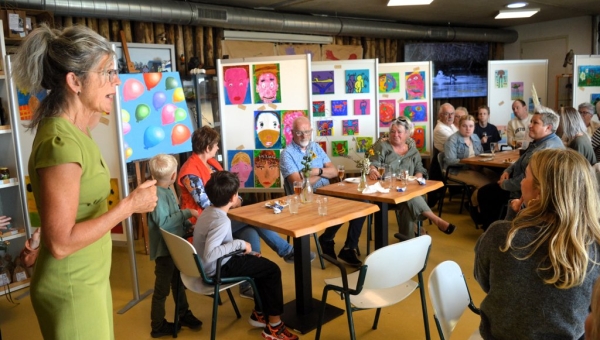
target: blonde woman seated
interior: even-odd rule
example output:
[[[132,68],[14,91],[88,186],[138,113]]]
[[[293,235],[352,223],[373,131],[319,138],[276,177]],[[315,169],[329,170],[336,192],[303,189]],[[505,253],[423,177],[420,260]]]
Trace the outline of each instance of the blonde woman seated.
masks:
[[[459,122],[459,130],[448,138],[444,146],[444,160],[442,166],[445,168],[451,165],[459,164],[461,159],[477,156],[483,152],[483,148],[479,137],[474,133],[475,127],[475,121],[474,117],[470,115],[462,116]],[[466,165],[464,165],[461,170],[450,168],[448,173],[449,178],[458,180],[476,188],[472,194],[471,201],[472,207],[477,207],[477,195],[478,189],[485,185],[497,180],[496,175],[488,169]]]
[[[600,274],[600,213],[599,198],[597,192],[598,184],[585,158],[573,150],[545,149],[534,153],[526,169],[525,178],[520,182],[522,197],[511,202],[512,207],[520,210],[513,221],[495,221],[479,239],[475,248],[474,276],[487,295],[480,305],[481,313],[480,332],[483,339],[584,339],[584,325],[588,312],[594,283]]]
[[[592,166],[597,163],[597,159],[593,149],[591,139],[587,133],[585,124],[581,116],[576,109],[572,107],[567,107],[560,115],[560,123],[556,133],[559,135],[567,147],[572,149],[578,152],[584,156]]]

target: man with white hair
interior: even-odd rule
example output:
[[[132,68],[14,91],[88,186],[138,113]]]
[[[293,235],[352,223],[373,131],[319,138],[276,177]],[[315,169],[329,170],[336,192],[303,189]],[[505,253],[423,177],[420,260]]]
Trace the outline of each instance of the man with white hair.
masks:
[[[455,112],[454,106],[449,103],[445,103],[440,106],[438,113],[438,120],[434,129],[434,147],[440,152],[444,152],[444,145],[449,136],[453,134],[458,131],[457,127],[453,125],[454,120]]]

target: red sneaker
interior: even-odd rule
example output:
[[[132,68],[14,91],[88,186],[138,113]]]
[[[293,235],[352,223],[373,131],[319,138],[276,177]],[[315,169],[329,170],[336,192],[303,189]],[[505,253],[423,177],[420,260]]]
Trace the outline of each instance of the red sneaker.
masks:
[[[265,339],[270,340],[298,340],[299,338],[298,336],[290,332],[286,327],[282,321],[279,326],[273,327],[269,324],[266,325],[263,330],[262,335]]]

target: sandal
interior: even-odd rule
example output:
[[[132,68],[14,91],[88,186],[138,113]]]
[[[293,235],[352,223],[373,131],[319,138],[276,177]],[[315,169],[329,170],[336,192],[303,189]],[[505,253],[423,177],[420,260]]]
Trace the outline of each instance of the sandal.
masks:
[[[456,227],[456,226],[450,223],[446,229],[447,230],[442,230],[442,229],[438,227],[438,229],[444,233],[449,235],[453,233],[455,231]]]

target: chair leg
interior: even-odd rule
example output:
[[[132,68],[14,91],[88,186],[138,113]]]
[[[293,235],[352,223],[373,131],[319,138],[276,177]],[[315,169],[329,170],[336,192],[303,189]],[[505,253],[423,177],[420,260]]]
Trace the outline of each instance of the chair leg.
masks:
[[[173,338],[177,338],[178,329],[179,321],[179,309],[178,311],[179,305],[179,289],[181,281],[181,278],[178,272],[177,277],[177,283],[176,283],[174,295],[175,299],[174,323]]]
[[[317,327],[316,331],[315,340],[319,340],[320,338],[321,328],[323,323],[326,305],[326,304],[328,289],[326,286],[323,291],[322,299],[321,302],[320,311],[318,317]]]
[[[374,322],[372,328],[374,330],[378,329],[377,328],[378,322],[381,310],[381,308],[377,308],[375,317]]]
[[[438,206],[438,217],[441,217],[445,196],[447,189],[446,189],[442,192],[440,192],[440,196]]]
[[[211,340],[215,340],[216,338],[216,330],[218,311],[218,307],[220,299],[219,290],[219,284],[214,285],[214,294],[215,298],[213,302],[213,307],[211,325]]]
[[[321,267],[324,271],[325,267],[325,266],[322,255],[322,250],[319,243],[317,233],[313,233],[313,235],[315,242],[318,255],[321,266]]]
[[[464,186],[462,192],[463,190],[462,195],[459,210],[459,214],[462,214],[462,212],[465,200],[465,196],[468,191],[468,187],[466,186]]]
[[[345,301],[348,324],[350,335],[351,340],[356,340],[356,337],[354,327],[353,319],[352,308],[350,300],[350,297],[348,293],[343,293],[346,297]]]
[[[418,277],[419,287],[421,300],[422,308],[424,323],[425,330],[426,340],[430,340],[431,339],[430,334],[429,323],[427,309],[426,301],[425,296],[425,292],[423,276],[422,272],[421,271],[418,275]]]
[[[371,214],[367,216],[367,257],[370,253],[370,243],[372,240],[372,226],[373,214]]]
[[[231,291],[231,289],[227,289],[227,293],[229,297],[235,312],[238,319],[241,318],[241,315],[238,308],[237,304]]]

